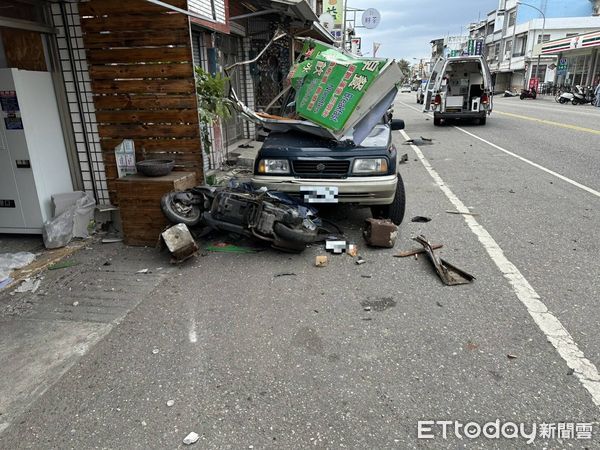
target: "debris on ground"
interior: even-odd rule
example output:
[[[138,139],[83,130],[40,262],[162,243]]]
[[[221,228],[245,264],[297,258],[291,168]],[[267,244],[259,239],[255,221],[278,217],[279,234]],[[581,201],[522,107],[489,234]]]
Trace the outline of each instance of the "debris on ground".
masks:
[[[474,351],[478,349],[479,349],[479,344],[476,343],[469,340],[465,346],[466,349],[470,351]]]
[[[416,216],[411,219],[411,222],[420,223],[426,223],[431,221],[432,219],[428,217],[422,216]]]
[[[282,272],[274,274],[275,279],[276,277],[293,276],[297,276],[297,274],[292,272]]]
[[[74,301],[72,304],[72,306],[76,307],[77,305],[78,307],[79,303],[78,301]]]
[[[414,145],[416,146],[431,145],[433,144],[432,139],[426,138],[421,137],[420,139],[411,139],[405,140],[405,142],[401,145]]]
[[[413,249],[405,251],[400,252],[392,256],[397,257],[407,257],[412,256],[426,252],[425,248],[415,248],[417,249]],[[438,249],[443,248],[443,244],[432,244],[431,246],[433,250],[437,250]]]
[[[377,312],[381,312],[391,307],[395,307],[398,303],[391,297],[382,297],[375,300],[368,299],[361,302],[361,305],[365,311],[373,310]]]
[[[48,270],[55,270],[72,267],[77,265],[80,263],[71,259],[70,261],[66,261],[53,264],[49,266],[48,265]]]
[[[349,256],[354,257],[358,254],[358,246],[355,244],[348,244],[346,251],[346,252]]]
[[[516,359],[517,357],[516,355],[512,354],[507,354],[507,358],[510,359]]]
[[[331,251],[335,254],[340,254],[344,252],[346,250],[347,246],[347,242],[344,240],[335,240],[331,239],[333,240],[327,240],[326,242],[325,249],[329,251]]]
[[[159,353],[159,349],[158,348],[154,348],[152,351],[152,354],[157,354]]]
[[[569,368],[567,372],[567,375],[573,375],[575,372],[576,371],[572,368]]]
[[[25,278],[19,286],[14,292],[18,293],[22,293],[29,292],[35,293],[39,287],[41,283],[42,278]]]
[[[169,228],[161,234],[161,242],[165,244],[172,256],[171,263],[179,263],[195,255],[198,251],[198,247],[188,228],[185,224],[178,224]]]
[[[150,272],[148,268],[144,268],[144,269],[139,270],[135,273],[146,274]]]
[[[460,215],[466,215],[475,216],[479,216],[479,214],[477,213],[467,212],[448,210],[446,210],[446,213]]]
[[[12,278],[10,278],[11,271],[14,269],[18,269],[26,266],[32,263],[36,257],[33,253],[27,252],[18,252],[14,253],[4,253],[0,254],[0,288],[4,287],[12,282]]]
[[[189,445],[193,444],[199,440],[199,436],[198,434],[194,432],[190,432],[183,440],[183,444],[188,445]]]
[[[394,247],[398,233],[398,228],[390,219],[382,219],[368,218],[365,222],[365,226],[363,232],[363,236],[368,245],[377,247],[392,248]]]
[[[408,154],[403,154],[400,158],[398,164],[404,164],[408,162]]]
[[[123,240],[123,238],[117,237],[104,237],[106,238],[102,238],[101,242],[104,243],[115,243],[122,242]]]
[[[355,262],[356,265],[361,265],[365,263],[366,263],[366,261],[362,256],[358,256],[357,260]]]
[[[206,246],[206,250],[211,252],[234,253],[255,253],[258,251],[251,247],[241,246],[233,244],[222,242],[218,242],[210,245]]]
[[[172,407],[174,404],[175,403],[174,400],[168,400],[166,403],[166,404],[168,407]]]
[[[368,278],[368,279],[372,278],[372,275],[368,275],[364,274],[366,275],[361,275],[361,278]]]
[[[424,236],[421,235],[413,239],[420,243],[424,248],[429,258],[440,278],[446,285],[457,285],[470,283],[476,278],[471,275],[452,265],[446,261],[438,257],[434,252],[434,250],[431,245]]]
[[[323,267],[327,266],[328,262],[328,256],[324,255],[317,255],[315,259],[315,266],[318,267]]]

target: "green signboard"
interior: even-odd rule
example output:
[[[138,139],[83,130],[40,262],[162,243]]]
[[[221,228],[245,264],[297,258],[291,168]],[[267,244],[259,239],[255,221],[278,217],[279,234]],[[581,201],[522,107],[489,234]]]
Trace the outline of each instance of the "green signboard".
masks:
[[[468,55],[474,55],[475,53],[475,40],[471,39],[469,39],[468,42],[467,51],[468,49]]]
[[[338,131],[342,129],[364,94],[386,64],[388,60],[357,58],[345,54],[332,47],[308,39],[304,44],[299,62],[294,65],[288,77],[296,91],[296,111],[301,117],[331,130]]]

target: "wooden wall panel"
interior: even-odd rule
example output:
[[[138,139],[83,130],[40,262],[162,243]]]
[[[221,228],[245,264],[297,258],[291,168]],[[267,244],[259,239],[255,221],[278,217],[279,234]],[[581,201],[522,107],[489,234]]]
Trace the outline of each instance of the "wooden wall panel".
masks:
[[[89,68],[91,77],[96,80],[104,80],[127,79],[179,77],[186,78],[190,72],[189,64],[184,64],[176,63],[171,64],[167,63],[159,64],[141,64],[98,66],[92,66]]]
[[[118,204],[114,148],[124,139],[134,139],[138,161],[147,157],[169,158],[176,160],[176,170],[194,171],[199,182],[203,180],[203,168],[188,17],[142,0],[128,0],[126,9],[123,0],[92,0],[80,4],[79,8],[90,74],[100,138],[111,201]],[[167,2],[183,9],[187,9],[187,0],[167,0]]]

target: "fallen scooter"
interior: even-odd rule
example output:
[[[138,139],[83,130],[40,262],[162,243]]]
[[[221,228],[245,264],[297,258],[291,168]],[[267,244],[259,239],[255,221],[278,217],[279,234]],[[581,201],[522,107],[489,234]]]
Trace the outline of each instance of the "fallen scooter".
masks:
[[[224,231],[257,239],[271,243],[272,247],[286,251],[301,252],[307,244],[317,241],[319,236],[319,221],[316,217],[316,211],[297,202],[283,193],[264,190],[255,190],[245,187],[215,187],[202,185],[183,191],[173,191],[164,195],[161,200],[161,209],[169,221],[175,224],[182,223],[190,227],[200,226],[213,230]]]

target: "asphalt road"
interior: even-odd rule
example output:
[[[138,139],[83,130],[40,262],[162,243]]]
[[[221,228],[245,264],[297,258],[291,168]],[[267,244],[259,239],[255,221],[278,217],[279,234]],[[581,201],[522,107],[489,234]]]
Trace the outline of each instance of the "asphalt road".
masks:
[[[190,431],[200,434],[199,448],[600,448],[600,338],[599,334],[600,108],[556,104],[549,100],[495,99],[495,111],[485,126],[463,124],[435,127],[415,103],[413,94],[399,94],[394,114],[406,120],[406,133],[394,136],[399,152],[408,154],[408,162],[399,167],[407,189],[407,214],[395,249],[379,250],[363,247],[359,230],[368,211],[333,208],[324,214],[343,225],[349,237],[361,245],[360,253],[368,262],[358,267],[348,255],[333,256],[327,268],[313,267],[314,256],[326,253],[317,245],[298,256],[268,251],[248,254],[209,253],[171,272],[122,319],[0,434],[0,448],[179,448]],[[537,424],[537,438],[529,447],[524,437],[459,439],[450,431],[444,440],[440,425],[434,428],[431,439],[418,439],[417,422],[421,420],[475,422],[524,423],[528,433]],[[444,287],[424,258],[393,258],[394,252],[416,246],[411,238],[419,234],[443,245],[442,257],[477,277],[471,285]],[[541,436],[542,424],[567,423],[561,439]],[[584,439],[586,426],[569,436],[569,424],[592,424],[592,439]],[[412,223],[409,218],[418,215],[432,217],[431,223]],[[448,214],[460,208],[469,208],[476,216]],[[418,146],[405,145],[406,136],[417,139]],[[135,254],[141,268],[145,255]]]

